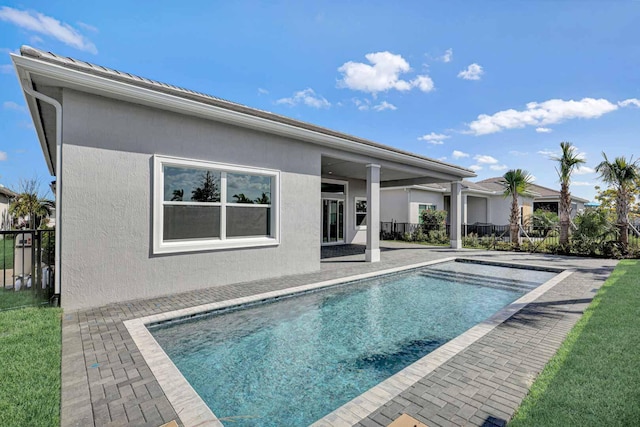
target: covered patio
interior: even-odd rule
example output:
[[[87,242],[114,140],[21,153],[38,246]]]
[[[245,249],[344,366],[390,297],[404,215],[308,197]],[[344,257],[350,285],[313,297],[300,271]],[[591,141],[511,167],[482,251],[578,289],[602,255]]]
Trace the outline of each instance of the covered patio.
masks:
[[[323,154],[321,158],[322,197],[322,245],[336,244],[365,243],[365,258],[366,262],[377,262],[381,260],[380,247],[380,188],[397,187],[435,183],[449,183],[451,188],[450,223],[450,247],[456,249],[462,248],[461,225],[463,221],[462,180],[475,175],[472,171],[453,165],[404,153],[387,152],[379,153],[379,158],[371,159],[361,155],[340,153]],[[395,155],[401,159],[388,159]]]

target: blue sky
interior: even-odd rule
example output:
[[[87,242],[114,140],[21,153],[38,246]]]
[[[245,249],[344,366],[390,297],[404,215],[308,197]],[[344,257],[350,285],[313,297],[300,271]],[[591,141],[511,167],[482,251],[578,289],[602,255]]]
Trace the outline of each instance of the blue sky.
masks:
[[[604,150],[609,157],[640,154],[640,0],[588,1],[379,2],[375,1],[327,2],[254,2],[248,1],[154,2],[152,7],[141,2],[65,2],[50,1],[0,3],[0,183],[15,188],[21,178],[40,177],[45,188],[50,178],[8,54],[24,44],[166,82],[327,127],[477,170],[479,179],[502,175],[508,168],[523,168],[535,175],[537,184],[559,188],[553,161],[549,160],[562,141],[573,141],[588,162],[573,178],[572,194],[592,200],[597,177],[592,171]]]

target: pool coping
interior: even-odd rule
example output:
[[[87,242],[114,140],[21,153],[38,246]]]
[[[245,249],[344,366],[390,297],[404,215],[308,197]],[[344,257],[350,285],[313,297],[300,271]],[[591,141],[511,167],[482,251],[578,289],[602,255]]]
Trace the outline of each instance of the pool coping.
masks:
[[[188,382],[153,337],[147,326],[180,319],[187,319],[215,311],[268,301],[356,281],[397,273],[441,263],[458,260],[469,262],[477,262],[457,256],[440,259],[330,280],[218,302],[200,305],[124,321],[125,326],[144,359],[185,427],[209,425],[214,426],[224,426]],[[417,361],[358,396],[312,424],[317,427],[324,426],[353,425],[365,418],[434,370],[490,332],[526,306],[572,274],[576,270],[551,267],[545,267],[544,270],[558,274],[491,316]],[[540,269],[540,267],[523,263],[499,262],[487,260],[479,260],[485,264],[512,267]]]

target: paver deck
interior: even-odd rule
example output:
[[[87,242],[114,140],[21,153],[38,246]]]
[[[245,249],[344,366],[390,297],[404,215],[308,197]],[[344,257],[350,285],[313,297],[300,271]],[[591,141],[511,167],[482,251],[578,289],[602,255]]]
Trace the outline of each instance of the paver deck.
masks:
[[[327,280],[454,256],[468,257],[576,269],[574,273],[495,329],[419,380],[409,389],[401,393],[360,421],[358,425],[368,427],[387,426],[404,412],[430,426],[469,425],[504,425],[513,414],[534,379],[554,353],[617,263],[613,260],[564,257],[518,253],[435,248],[385,241],[380,263],[364,263],[364,247],[351,246],[324,248],[320,272],[210,288],[158,298],[126,302],[83,311],[65,313],[63,319],[62,388],[61,425],[66,426],[158,426],[173,420],[180,422],[180,409],[172,407],[124,326],[123,321],[159,313]]]

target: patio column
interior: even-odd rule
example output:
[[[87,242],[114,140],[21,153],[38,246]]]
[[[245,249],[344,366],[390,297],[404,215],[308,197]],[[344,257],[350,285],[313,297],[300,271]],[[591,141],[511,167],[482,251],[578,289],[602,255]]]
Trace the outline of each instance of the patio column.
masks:
[[[379,237],[380,233],[380,165],[374,164],[367,164],[367,215],[366,219],[367,225],[366,233],[367,237],[366,244],[365,258],[367,262],[376,262],[380,261]]]
[[[462,217],[462,182],[451,182],[451,196],[450,219],[450,247],[456,249],[461,249],[462,247],[461,229]]]

